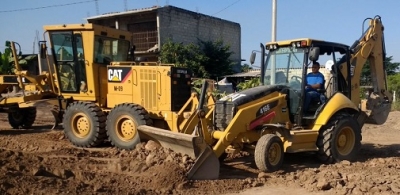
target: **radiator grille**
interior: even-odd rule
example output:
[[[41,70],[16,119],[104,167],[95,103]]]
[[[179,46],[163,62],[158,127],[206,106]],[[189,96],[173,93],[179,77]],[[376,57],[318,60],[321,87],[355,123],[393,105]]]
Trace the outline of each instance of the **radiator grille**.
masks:
[[[155,70],[150,70],[142,69],[144,70],[140,70],[140,79],[139,77],[140,83],[140,87],[141,91],[140,93],[143,101],[142,104],[146,109],[152,109],[156,110],[157,108],[157,101],[156,103],[157,97],[157,88],[156,75],[157,71]],[[134,94],[135,96],[135,91]]]

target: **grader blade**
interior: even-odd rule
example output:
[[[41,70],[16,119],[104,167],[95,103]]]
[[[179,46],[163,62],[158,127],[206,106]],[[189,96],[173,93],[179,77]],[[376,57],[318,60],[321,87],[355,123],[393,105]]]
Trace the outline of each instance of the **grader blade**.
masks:
[[[168,148],[178,153],[185,154],[196,160],[195,163],[192,167],[187,174],[187,179],[198,180],[203,180],[218,179],[220,167],[218,159],[211,148],[205,143],[204,139],[200,137],[187,134],[179,133],[175,132],[145,125],[140,125],[138,129],[141,136],[157,141],[161,144],[162,147]]]

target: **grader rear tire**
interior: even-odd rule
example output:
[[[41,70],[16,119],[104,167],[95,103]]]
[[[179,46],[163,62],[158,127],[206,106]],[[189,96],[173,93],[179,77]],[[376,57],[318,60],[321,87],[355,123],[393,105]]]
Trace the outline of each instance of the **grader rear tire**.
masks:
[[[18,129],[21,127],[25,129],[30,128],[31,128],[33,124],[35,121],[37,112],[36,107],[29,107],[27,108],[20,108],[8,113],[8,119],[9,123],[14,129]]]
[[[103,143],[106,138],[106,134],[105,127],[106,117],[104,113],[96,104],[89,102],[81,102],[77,101],[70,104],[66,109],[63,118],[63,122],[64,132],[66,136],[70,141],[73,145],[80,147],[94,147],[99,145]]]
[[[281,139],[277,136],[273,134],[266,134],[261,137],[256,144],[254,156],[255,158],[255,163],[258,169],[264,172],[269,171],[271,172],[279,170],[283,163],[284,155],[283,144]]]
[[[359,150],[361,147],[361,129],[359,126],[357,121],[348,114],[340,114],[342,115],[333,116],[326,126],[320,131],[317,143],[319,149],[318,154],[318,158],[322,163],[326,163],[328,164],[342,161],[343,160],[347,160],[351,161],[355,159]]]
[[[111,110],[107,117],[107,134],[112,145],[113,145],[119,149],[131,150],[135,148],[138,143],[140,143],[140,137],[137,128],[140,125],[152,125],[152,122],[149,118],[147,111],[142,107],[136,104],[124,103],[118,105]]]

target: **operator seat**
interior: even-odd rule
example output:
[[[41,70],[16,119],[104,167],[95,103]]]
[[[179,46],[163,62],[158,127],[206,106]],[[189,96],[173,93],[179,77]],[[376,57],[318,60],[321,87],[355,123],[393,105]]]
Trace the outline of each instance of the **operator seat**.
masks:
[[[326,81],[325,78],[322,84],[322,88],[316,90],[319,94],[319,99],[317,99],[311,100],[309,107],[307,111],[307,113],[315,113],[321,105],[325,104],[327,99],[326,92],[326,90],[325,85]]]

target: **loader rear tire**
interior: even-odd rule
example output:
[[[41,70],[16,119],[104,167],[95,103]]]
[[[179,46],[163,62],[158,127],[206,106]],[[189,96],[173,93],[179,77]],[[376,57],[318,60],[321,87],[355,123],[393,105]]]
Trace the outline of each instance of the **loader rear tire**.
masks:
[[[332,117],[328,123],[320,131],[319,136],[317,141],[317,145],[319,149],[318,154],[318,159],[323,163],[328,164],[338,162],[345,160],[351,161],[356,159],[357,154],[361,147],[361,129],[357,121],[348,114],[341,114]]]
[[[118,105],[112,109],[108,115],[106,124],[107,128],[107,134],[112,145],[113,145],[119,149],[131,150],[135,148],[137,144],[141,141],[139,133],[137,129],[138,125],[152,125],[152,121],[149,118],[148,112],[142,107],[140,105],[128,103],[124,103]]]
[[[29,107],[27,108],[20,108],[8,113],[8,120],[10,125],[15,129],[23,128],[24,129],[31,128],[33,124],[35,121],[37,112],[36,107]]]
[[[84,147],[88,148],[97,146],[103,143],[106,138],[106,134],[105,127],[106,117],[104,113],[96,104],[89,102],[83,102],[77,101],[69,104],[65,111],[63,118],[63,122],[64,132],[66,136],[70,141],[73,145],[80,147]]]
[[[276,135],[272,134],[266,134],[261,137],[256,144],[254,156],[255,158],[255,163],[258,169],[264,172],[269,171],[271,172],[279,170],[283,163],[284,155],[283,143],[281,139]]]

